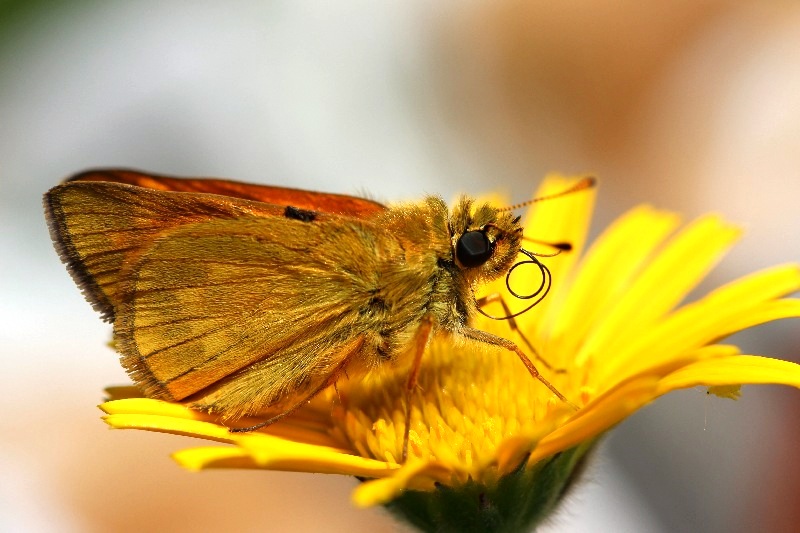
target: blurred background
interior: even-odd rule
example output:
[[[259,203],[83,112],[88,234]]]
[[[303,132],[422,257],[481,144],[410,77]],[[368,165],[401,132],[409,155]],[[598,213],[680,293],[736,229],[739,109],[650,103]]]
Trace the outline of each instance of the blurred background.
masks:
[[[745,240],[712,275],[703,290],[768,265],[800,260],[800,4],[792,1],[677,0],[663,3],[571,1],[374,2],[351,0],[335,2],[49,2],[0,0],[0,405],[0,531],[317,531],[399,531],[381,510],[357,511],[348,502],[354,479],[316,475],[221,471],[193,474],[174,466],[167,454],[197,442],[172,436],[107,430],[96,407],[106,385],[128,382],[114,355],[105,345],[111,331],[81,297],[52,248],[41,210],[41,194],[67,175],[90,166],[126,166],[179,175],[215,176],[349,194],[367,193],[382,201],[498,191],[524,201],[547,171],[595,173],[601,182],[595,230],[636,203],[648,202],[693,216],[715,210],[748,228]],[[794,531],[800,521],[799,392],[775,387],[747,387],[738,403],[707,396],[701,389],[666,396],[621,425],[607,439],[590,474],[547,531]],[[799,322],[787,321],[735,336],[744,351],[797,360],[800,355]]]

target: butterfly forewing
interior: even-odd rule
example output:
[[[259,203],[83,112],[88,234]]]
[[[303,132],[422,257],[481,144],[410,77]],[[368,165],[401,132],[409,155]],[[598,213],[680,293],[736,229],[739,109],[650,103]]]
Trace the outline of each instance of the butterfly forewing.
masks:
[[[363,341],[357,310],[368,305],[376,281],[367,274],[378,270],[351,253],[354,247],[386,238],[371,222],[316,211],[299,219],[287,215],[285,206],[205,193],[164,191],[119,183],[75,181],[53,188],[46,200],[53,235],[67,264],[92,301],[115,325],[115,338],[123,363],[148,396],[177,400],[189,399],[194,405],[234,417],[271,407],[283,414],[325,385]]]
[[[78,284],[95,307],[108,320],[114,319],[115,307],[122,302],[120,283],[124,280],[125,267],[135,261],[136,257],[156,239],[185,224],[218,218],[233,218],[247,214],[282,216],[282,207],[241,200],[226,201],[215,195],[191,194],[167,194],[152,190],[143,195],[141,188],[113,183],[91,183],[73,182],[52,189],[45,197],[45,206],[52,237],[61,256]]]
[[[367,199],[344,195],[317,192],[281,187],[254,184],[211,178],[200,178],[190,179],[148,174],[125,169],[104,169],[87,171],[73,176],[69,181],[122,183],[156,190],[180,192],[195,192],[215,194],[233,198],[252,200],[283,206],[287,206],[357,218],[367,218],[386,209],[382,204]]]

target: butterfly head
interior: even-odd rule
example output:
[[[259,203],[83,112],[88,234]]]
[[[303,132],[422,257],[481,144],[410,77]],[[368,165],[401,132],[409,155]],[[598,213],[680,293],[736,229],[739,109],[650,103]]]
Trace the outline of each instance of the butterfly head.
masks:
[[[469,279],[478,282],[487,282],[495,279],[506,273],[512,266],[520,251],[522,236],[522,228],[519,222],[520,217],[487,203],[477,204],[470,198],[463,197],[455,207],[450,218],[451,243],[454,262]]]

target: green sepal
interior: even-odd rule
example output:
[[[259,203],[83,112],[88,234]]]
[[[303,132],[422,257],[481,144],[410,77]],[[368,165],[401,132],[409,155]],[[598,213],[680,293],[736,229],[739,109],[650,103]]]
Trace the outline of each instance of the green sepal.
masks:
[[[543,460],[528,468],[524,460],[516,470],[499,479],[497,483],[487,485],[470,480],[466,483],[455,487],[439,485],[432,491],[406,491],[385,506],[393,514],[422,531],[429,532],[468,532],[481,533],[500,532],[515,533],[533,530],[551,515],[580,474],[588,453],[596,442],[592,440]]]

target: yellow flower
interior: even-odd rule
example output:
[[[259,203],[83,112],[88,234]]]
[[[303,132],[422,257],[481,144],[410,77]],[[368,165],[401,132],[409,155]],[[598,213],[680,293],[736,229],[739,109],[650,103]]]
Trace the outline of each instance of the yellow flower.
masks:
[[[108,425],[189,435],[228,444],[182,450],[174,455],[177,462],[192,470],[227,467],[347,474],[365,479],[352,496],[357,505],[388,504],[424,528],[447,518],[447,504],[461,498],[473,502],[475,516],[459,502],[455,520],[514,521],[505,514],[521,514],[519,528],[536,521],[557,503],[584,457],[599,436],[654,398],[676,389],[705,385],[712,393],[735,398],[740,384],[779,383],[800,387],[800,366],[788,362],[739,353],[736,347],[716,342],[742,329],[773,320],[800,316],[800,300],[781,298],[800,289],[800,267],[793,265],[774,267],[728,284],[693,302],[678,306],[738,238],[741,232],[716,216],[705,216],[681,228],[679,216],[644,206],[635,208],[613,223],[583,255],[593,202],[593,192],[584,192],[538,204],[525,222],[526,235],[543,241],[572,243],[574,251],[543,260],[552,272],[553,288],[545,300],[516,320],[524,339],[505,322],[479,317],[475,326],[512,340],[530,353],[526,338],[541,357],[534,362],[560,392],[580,407],[576,412],[528,374],[515,354],[446,338],[436,339],[423,359],[418,388],[411,399],[411,424],[408,461],[401,465],[405,414],[405,372],[338,383],[292,415],[257,433],[232,433],[216,419],[175,404],[144,398],[119,399],[102,404]],[[550,176],[537,195],[545,195],[565,189],[572,181]],[[539,282],[521,267],[510,279],[513,288]],[[486,291],[506,294],[505,279]],[[522,309],[525,302],[508,301]]]

